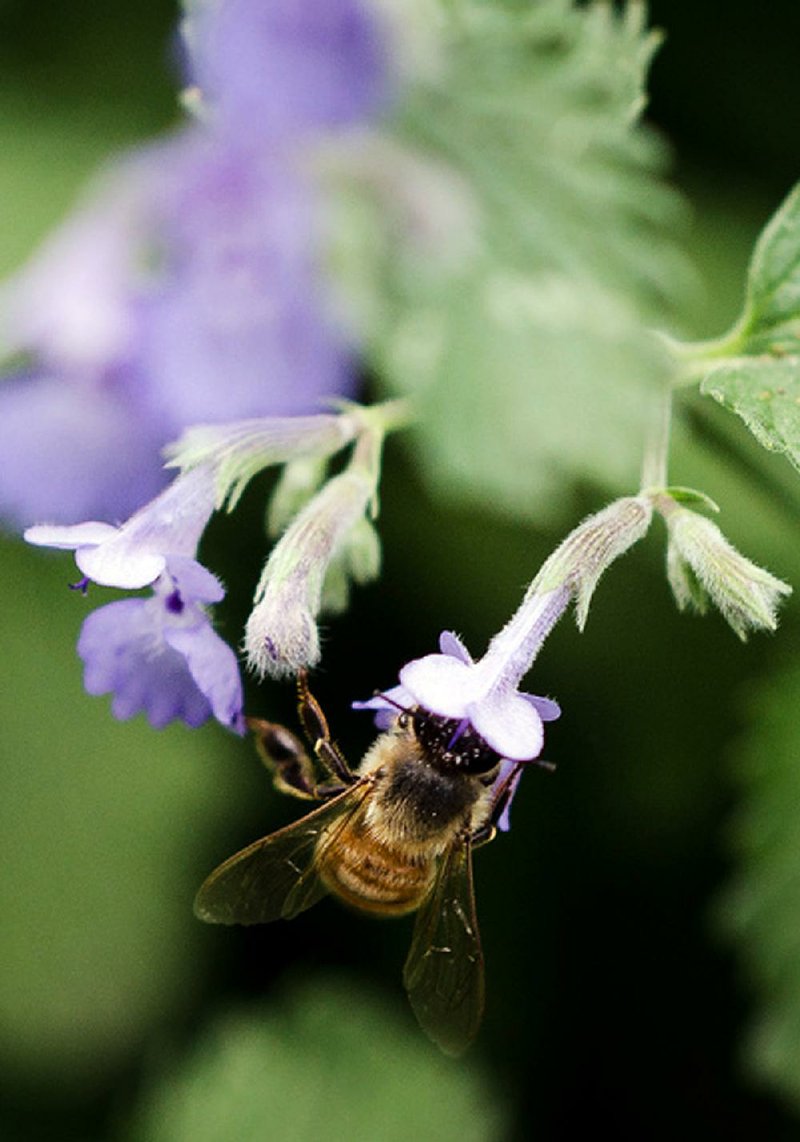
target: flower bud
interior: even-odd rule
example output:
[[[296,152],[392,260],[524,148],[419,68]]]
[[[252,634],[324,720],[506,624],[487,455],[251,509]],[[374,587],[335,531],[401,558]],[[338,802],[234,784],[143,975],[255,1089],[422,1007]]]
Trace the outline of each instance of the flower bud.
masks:
[[[270,499],[266,521],[268,534],[276,538],[285,530],[292,520],[312,498],[324,480],[328,461],[326,457],[310,456],[301,457],[286,463],[276,484]]]
[[[740,638],[745,641],[749,629],[775,630],[777,623],[777,609],[783,596],[791,593],[792,588],[746,558],[731,545],[713,522],[686,508],[660,505],[669,529],[667,564],[668,578],[678,606],[682,610],[692,607],[703,614],[710,599]]]
[[[620,498],[601,511],[587,518],[573,531],[547,560],[529,589],[529,594],[542,594],[565,586],[569,587],[575,599],[577,625],[582,630],[585,624],[591,599],[600,577],[613,562],[646,534],[652,518],[652,505],[646,496]]]
[[[249,481],[266,467],[307,457],[321,460],[331,456],[353,440],[358,432],[359,422],[356,413],[346,411],[339,414],[322,414],[310,416],[257,418],[221,425],[200,425],[189,428],[165,450],[170,466],[187,471],[201,465],[211,467],[215,473],[217,493],[217,506],[233,509]]]
[[[265,566],[255,596],[255,605],[246,625],[245,648],[250,666],[260,675],[283,676],[317,664],[320,654],[316,620],[322,606],[323,586],[330,564],[352,529],[363,516],[374,494],[374,482],[361,470],[349,468],[328,482],[298,515],[275,546]]]

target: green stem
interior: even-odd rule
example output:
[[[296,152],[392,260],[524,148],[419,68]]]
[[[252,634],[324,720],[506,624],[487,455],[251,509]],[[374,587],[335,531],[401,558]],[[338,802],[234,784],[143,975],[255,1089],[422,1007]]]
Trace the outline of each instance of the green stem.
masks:
[[[642,468],[641,484],[642,490],[663,488],[668,485],[668,464],[672,406],[672,387],[667,384],[662,387],[653,400],[649,427],[646,436]]]

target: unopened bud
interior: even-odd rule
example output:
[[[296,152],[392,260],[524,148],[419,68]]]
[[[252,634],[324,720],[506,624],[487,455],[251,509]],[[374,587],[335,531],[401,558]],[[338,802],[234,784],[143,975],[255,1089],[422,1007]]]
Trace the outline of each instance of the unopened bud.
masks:
[[[315,621],[321,610],[323,585],[331,562],[350,531],[363,516],[374,494],[374,482],[359,471],[348,469],[328,482],[295,519],[275,546],[266,564],[255,595],[255,606],[246,624],[245,647],[250,666],[259,674],[285,675],[315,664],[319,658],[319,642]]]
[[[741,639],[745,640],[750,629],[774,630],[777,625],[777,610],[782,597],[791,593],[791,587],[752,562],[736,550],[712,521],[686,508],[661,505],[669,530],[667,568],[669,581],[680,610],[692,608],[704,613],[710,600],[720,610],[726,620]]]
[[[573,530],[545,563],[529,589],[529,593],[540,594],[566,586],[575,598],[577,627],[582,630],[586,622],[591,598],[602,574],[613,562],[646,534],[652,518],[652,504],[646,496],[620,498],[601,511],[589,517]]]

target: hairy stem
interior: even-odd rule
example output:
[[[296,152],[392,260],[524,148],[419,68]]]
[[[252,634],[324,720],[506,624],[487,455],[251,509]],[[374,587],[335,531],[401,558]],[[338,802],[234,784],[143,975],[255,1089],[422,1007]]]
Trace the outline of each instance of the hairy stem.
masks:
[[[653,399],[649,424],[645,441],[641,479],[641,489],[662,488],[668,485],[668,465],[672,407],[672,387],[665,384]]]

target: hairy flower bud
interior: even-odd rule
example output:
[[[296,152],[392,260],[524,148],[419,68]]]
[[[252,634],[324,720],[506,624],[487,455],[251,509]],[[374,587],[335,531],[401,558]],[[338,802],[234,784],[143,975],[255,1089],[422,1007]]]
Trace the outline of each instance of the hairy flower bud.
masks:
[[[564,586],[568,586],[575,599],[577,625],[582,631],[587,618],[590,601],[601,576],[610,565],[646,534],[652,519],[652,504],[646,496],[620,498],[601,511],[588,517],[573,531],[547,560],[529,589],[529,593],[543,593]]]
[[[408,421],[408,410],[403,402],[387,402],[367,408],[347,404],[337,418],[358,434],[352,455],[346,469],[328,481],[305,505],[273,548],[257,587],[253,610],[246,625],[245,648],[250,667],[260,675],[284,676],[318,663],[320,652],[316,620],[322,610],[337,611],[346,606],[349,581],[364,582],[377,575],[381,550],[369,517],[377,512],[376,495],[380,474],[382,446],[386,433]]]
[[[363,516],[374,494],[374,483],[363,473],[348,469],[328,482],[295,519],[275,546],[266,564],[256,591],[254,608],[246,624],[245,649],[250,667],[260,675],[284,676],[316,664],[320,656],[316,619],[321,609],[323,586],[330,563],[351,530]]]
[[[750,629],[774,630],[777,625],[777,610],[782,597],[791,593],[792,588],[752,562],[736,550],[712,521],[688,509],[672,504],[660,504],[660,509],[665,516],[669,532],[667,563],[668,578],[678,606],[682,610],[693,608],[704,614],[710,599],[740,638],[745,640]]]

